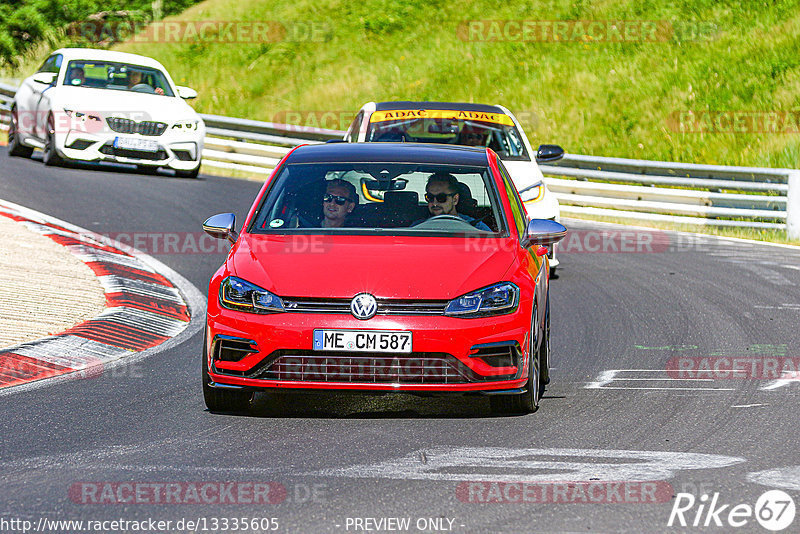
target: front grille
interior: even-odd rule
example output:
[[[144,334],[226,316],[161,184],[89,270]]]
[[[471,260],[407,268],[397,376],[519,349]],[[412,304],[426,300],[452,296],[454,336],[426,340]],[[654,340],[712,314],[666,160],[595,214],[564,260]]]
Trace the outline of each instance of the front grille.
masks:
[[[377,315],[443,315],[449,301],[422,301],[377,299]],[[286,310],[292,312],[307,313],[350,314],[351,299],[307,299],[290,297],[282,299]]]
[[[289,381],[333,382],[380,384],[456,384],[470,382],[469,370],[448,353],[416,353],[400,355],[391,354],[383,355],[344,355],[304,354],[282,354],[260,371],[255,378]]]
[[[111,155],[134,159],[157,161],[163,160],[167,158],[167,154],[163,148],[155,152],[142,151],[118,148],[113,147],[111,144],[106,144],[99,149],[102,154]]]
[[[110,117],[106,119],[108,125],[114,132],[128,134],[137,133],[146,136],[159,136],[163,134],[167,128],[167,124],[162,122],[148,121],[137,122],[130,119],[115,117]]]

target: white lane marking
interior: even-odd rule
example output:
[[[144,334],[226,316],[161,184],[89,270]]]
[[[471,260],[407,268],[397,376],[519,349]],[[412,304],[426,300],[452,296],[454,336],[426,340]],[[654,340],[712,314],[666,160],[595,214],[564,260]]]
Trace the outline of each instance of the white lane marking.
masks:
[[[735,391],[735,388],[707,388],[693,387],[689,388],[685,387],[632,387],[610,386],[605,386],[600,389],[609,390],[651,390],[674,391]]]
[[[755,404],[735,405],[731,406],[731,408],[745,408],[756,407],[767,406],[767,404],[759,403],[753,403]]]
[[[667,371],[656,369],[618,369],[603,371],[595,380],[586,384],[585,389],[622,390],[661,390],[684,391],[735,391],[735,388],[701,387],[653,386],[649,387],[635,386],[608,385],[624,382],[639,381],[672,383],[677,382],[683,382],[692,383],[713,381],[713,379],[696,379],[690,378],[686,379],[663,376],[642,378],[636,377],[621,376],[622,373],[664,373]]]
[[[748,481],[773,488],[779,488],[800,491],[800,466],[789,466],[785,467],[749,473],[747,476]]]
[[[782,378],[771,381],[767,384],[759,389],[763,391],[769,391],[784,387],[788,385],[795,384],[800,384],[800,379],[798,379],[798,373],[796,370],[792,371],[788,370],[783,372]]]
[[[324,469],[307,475],[348,477],[456,481],[516,481],[537,482],[597,480],[601,481],[664,480],[673,477],[677,471],[728,467],[746,461],[742,458],[728,456],[681,452],[544,448],[540,449],[520,449],[485,447],[439,447],[414,452],[405,456],[377,463],[341,468]],[[427,462],[419,461],[423,454]]]

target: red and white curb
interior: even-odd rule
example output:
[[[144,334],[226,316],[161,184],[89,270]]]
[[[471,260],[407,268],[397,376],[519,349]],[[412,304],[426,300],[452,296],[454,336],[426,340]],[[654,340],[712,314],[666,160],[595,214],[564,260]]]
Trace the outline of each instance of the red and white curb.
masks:
[[[141,357],[164,350],[187,339],[201,328],[205,305],[205,298],[194,285],[164,264],[145,254],[100,236],[65,222],[9,202],[0,200],[0,215],[10,218],[64,246],[94,271],[105,291],[106,307],[101,314],[58,334],[4,349],[0,353],[0,390],[81,371],[93,374],[98,366],[107,367],[124,358],[127,363],[134,356]]]

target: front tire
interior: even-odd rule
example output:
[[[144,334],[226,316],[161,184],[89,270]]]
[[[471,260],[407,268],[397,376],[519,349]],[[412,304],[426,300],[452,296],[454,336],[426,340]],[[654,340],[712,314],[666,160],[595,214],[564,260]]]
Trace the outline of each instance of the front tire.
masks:
[[[220,389],[211,387],[211,380],[208,368],[208,361],[206,353],[207,341],[207,337],[204,335],[202,354],[202,382],[204,401],[206,406],[210,412],[244,413],[248,411],[250,406],[253,395],[250,391]]]
[[[55,123],[54,118],[51,114],[48,119],[48,126],[45,145],[43,155],[43,161],[46,166],[51,166],[55,167],[65,165],[65,160],[57,153],[55,138]]]
[[[541,384],[541,356],[538,346],[538,316],[536,308],[534,308],[529,339],[529,374],[524,393],[513,395],[504,395],[491,397],[490,404],[493,412],[505,415],[523,415],[533,413],[538,410],[538,402],[542,395]],[[543,346],[545,340],[541,340]]]
[[[543,339],[542,339],[540,347],[540,360],[541,364],[540,375],[540,387],[539,389],[540,399],[543,394],[546,386],[550,383],[550,378],[549,374],[550,368],[551,351],[550,342],[550,323],[549,300],[549,290],[548,292],[545,316],[545,323]]]
[[[19,137],[19,126],[18,113],[15,106],[11,111],[11,121],[8,132],[8,138],[9,156],[16,157],[30,158],[35,148],[23,145]]]

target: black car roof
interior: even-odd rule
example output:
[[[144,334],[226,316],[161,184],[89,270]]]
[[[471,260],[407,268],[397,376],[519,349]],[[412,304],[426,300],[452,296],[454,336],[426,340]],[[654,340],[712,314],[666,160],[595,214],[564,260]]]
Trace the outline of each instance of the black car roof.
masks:
[[[390,101],[388,102],[381,102],[376,104],[376,111],[398,110],[417,109],[452,110],[458,110],[478,112],[503,113],[503,111],[499,106],[469,103],[440,102],[418,101]]]
[[[306,163],[329,163],[344,162],[377,163],[385,162],[400,163],[421,163],[475,166],[486,166],[488,162],[486,149],[455,145],[406,143],[326,143],[300,146],[291,153],[286,162],[287,164]]]

